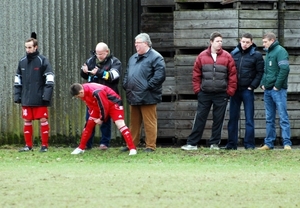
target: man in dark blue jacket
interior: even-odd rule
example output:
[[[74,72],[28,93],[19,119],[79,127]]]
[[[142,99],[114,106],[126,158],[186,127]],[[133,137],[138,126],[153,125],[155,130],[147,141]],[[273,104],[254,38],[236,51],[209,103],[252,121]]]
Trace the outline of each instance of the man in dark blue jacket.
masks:
[[[239,44],[237,46],[231,53],[236,65],[237,71],[238,82],[237,89],[234,95],[230,99],[230,115],[228,125],[228,140],[227,145],[222,149],[232,150],[236,150],[238,143],[238,130],[239,128],[238,123],[240,116],[240,112],[241,102],[244,106],[245,120],[245,126],[244,145],[245,149],[255,149],[254,110],[254,91],[260,84],[264,70],[264,61],[261,53],[256,50],[256,46],[252,40],[252,35],[248,33],[244,33],[242,37]]]

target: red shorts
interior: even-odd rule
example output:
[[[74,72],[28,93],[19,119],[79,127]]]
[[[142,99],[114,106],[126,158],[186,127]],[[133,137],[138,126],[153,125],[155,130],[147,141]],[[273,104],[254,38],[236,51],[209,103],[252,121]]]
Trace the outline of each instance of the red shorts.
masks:
[[[46,107],[22,107],[22,118],[26,120],[37,120],[43,118],[49,119],[48,118],[48,108]]]
[[[118,120],[124,120],[124,111],[123,106],[120,106],[116,104],[114,105],[110,105],[109,112],[106,113],[109,114],[105,116],[110,116],[114,122]],[[90,114],[90,119],[98,119],[100,114],[99,111],[91,111]]]
[[[118,120],[124,120],[124,111],[123,106],[120,106],[116,104],[115,105],[111,105],[109,111],[110,109],[109,115],[112,119],[114,122]]]

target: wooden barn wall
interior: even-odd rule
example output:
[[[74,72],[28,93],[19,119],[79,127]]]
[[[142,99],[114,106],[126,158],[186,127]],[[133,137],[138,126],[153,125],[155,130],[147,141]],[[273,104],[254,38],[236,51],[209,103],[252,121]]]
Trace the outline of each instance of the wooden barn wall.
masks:
[[[286,48],[290,55],[290,69],[288,96],[288,112],[290,117],[292,138],[300,138],[299,103],[299,95],[300,89],[299,84],[300,50],[300,39],[299,34],[300,18],[299,14],[300,4],[298,0],[259,0],[255,1],[241,0],[225,0],[221,1],[213,0],[169,0],[165,1],[153,0],[141,0],[142,11],[141,18],[141,30],[150,34],[155,49],[162,53],[167,63],[167,77],[163,87],[163,102],[158,105],[158,137],[172,137],[178,139],[186,139],[191,132],[193,121],[197,106],[197,101],[192,88],[192,70],[195,59],[199,53],[208,47],[210,34],[214,31],[220,31],[223,36],[223,48],[230,52],[236,47],[242,34],[246,32],[252,33],[255,43],[260,51],[264,54],[262,43],[262,36],[267,32],[274,32],[278,37],[279,42]],[[257,88],[255,95],[255,108],[256,138],[263,139],[265,135],[265,115],[263,101],[263,91]],[[211,133],[212,119],[212,114],[210,113],[207,121],[206,128],[203,135],[203,139],[208,139]],[[239,135],[241,139],[244,137],[245,129],[245,119],[242,112],[241,117],[239,131]],[[222,139],[227,139],[227,134],[228,113],[227,111],[222,133]],[[277,136],[280,137],[280,129],[277,124]]]
[[[23,138],[22,133],[23,123],[21,117],[20,106],[13,103],[13,83],[18,61],[25,54],[24,43],[25,39],[29,38],[32,31],[36,31],[39,44],[39,51],[44,55],[49,58],[55,72],[55,89],[53,99],[53,104],[50,110],[50,122],[51,134],[50,143],[69,142],[76,142],[83,128],[85,120],[85,107],[83,103],[77,100],[70,99],[69,90],[69,86],[75,82],[83,82],[79,74],[79,71],[82,64],[90,55],[90,51],[94,49],[96,44],[101,41],[106,42],[109,46],[114,55],[120,59],[125,71],[126,63],[130,56],[134,51],[134,37],[139,33],[139,1],[134,0],[27,0],[2,0],[0,6],[0,31],[1,35],[0,42],[1,47],[0,66],[1,70],[0,83],[0,111],[1,115],[0,124],[0,144],[14,144],[19,143],[23,144]],[[34,136],[39,137],[38,123],[34,123]],[[113,137],[118,136],[118,131],[114,128],[113,133]]]

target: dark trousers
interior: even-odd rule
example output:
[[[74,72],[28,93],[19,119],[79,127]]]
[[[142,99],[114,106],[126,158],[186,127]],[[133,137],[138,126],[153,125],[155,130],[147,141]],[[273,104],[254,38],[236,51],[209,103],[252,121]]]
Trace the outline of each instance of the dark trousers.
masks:
[[[228,97],[227,93],[207,93],[200,91],[198,94],[198,103],[197,112],[192,131],[187,140],[187,144],[195,146],[199,142],[202,137],[208,115],[210,111],[211,106],[213,106],[213,123],[211,131],[211,136],[208,144],[219,144],[221,140],[221,133],[226,109],[228,101]]]
[[[244,105],[245,123],[244,147],[247,149],[251,148],[251,149],[255,148],[255,140],[254,117],[254,93],[252,90],[244,89],[246,90],[236,91],[236,93],[230,99],[230,115],[228,125],[228,142],[226,146],[229,148],[237,148],[238,142],[238,124],[240,117],[240,112],[241,102]]]
[[[108,118],[108,120],[104,122],[100,125],[101,137],[100,144],[105,144],[103,145],[109,146],[109,144],[111,137],[111,118]],[[95,128],[94,128],[90,137],[86,145],[87,149],[92,148],[94,140]],[[88,120],[89,116],[88,108],[87,107],[86,114],[86,121]],[[98,126],[97,124],[96,126]]]

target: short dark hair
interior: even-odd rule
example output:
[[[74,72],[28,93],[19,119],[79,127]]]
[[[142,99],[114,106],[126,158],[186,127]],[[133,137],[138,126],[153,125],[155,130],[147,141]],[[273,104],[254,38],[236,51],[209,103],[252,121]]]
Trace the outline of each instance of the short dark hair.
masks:
[[[72,96],[72,97],[78,95],[81,90],[83,89],[82,85],[78,83],[73,83],[75,84],[72,84],[70,88],[70,92]]]
[[[276,40],[276,35],[274,33],[270,32],[266,33],[263,37],[263,39],[267,38],[269,40],[274,39],[272,40]]]
[[[220,32],[216,31],[212,33],[211,33],[210,37],[210,41],[215,41],[213,40],[217,37],[221,37],[222,39],[222,36]]]
[[[249,38],[252,42],[253,38],[252,34],[248,33],[244,33],[242,36],[242,38]]]
[[[34,46],[38,46],[38,43],[37,39],[31,38],[30,38],[26,40],[25,43],[32,42],[33,42],[33,46],[36,47]]]

